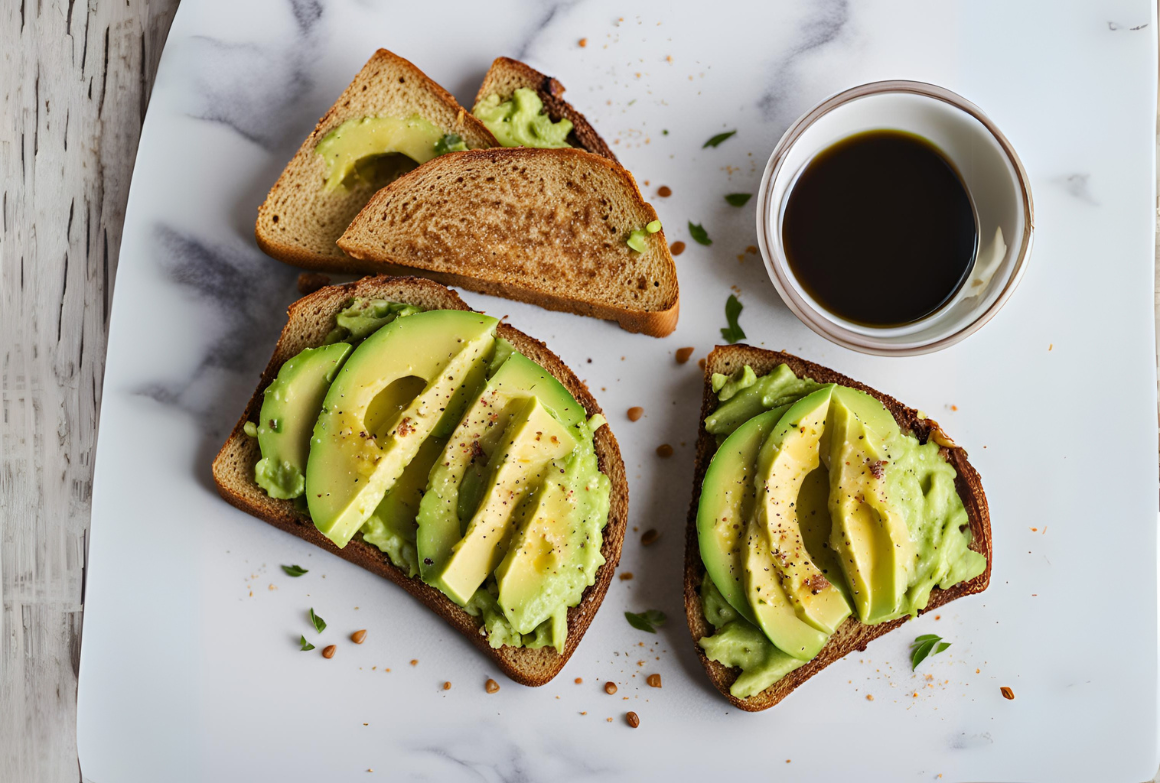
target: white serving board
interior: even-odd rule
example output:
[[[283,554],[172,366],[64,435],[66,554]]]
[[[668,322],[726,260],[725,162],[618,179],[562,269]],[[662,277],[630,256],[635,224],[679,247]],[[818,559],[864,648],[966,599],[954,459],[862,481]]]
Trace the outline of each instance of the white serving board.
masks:
[[[1153,296],[1156,9],[1146,0],[1067,2],[646,4],[497,2],[484,11],[478,4],[188,0],[177,15],[159,70],[136,165],[116,286],[95,481],[78,708],[81,771],[92,783],[216,780],[701,780],[736,774],[783,780],[1142,781],[1157,770],[1157,450]],[[621,571],[583,643],[557,681],[536,690],[512,684],[462,638],[396,587],[227,506],[213,490],[209,463],[249,397],[294,295],[295,272],[260,254],[252,237],[255,208],[303,137],[377,45],[409,57],[468,105],[491,58],[516,55],[560,78],[657,207],[670,239],[690,244],[677,261],[683,298],[678,332],[664,340],[629,334],[605,323],[465,292],[465,300],[544,340],[589,382],[621,443],[631,486],[630,530]],[[775,709],[754,716],[733,710],[708,683],[682,618],[681,568],[701,379],[695,364],[675,365],[674,349],[692,344],[700,357],[716,342],[731,286],[740,289],[749,341],[830,365],[930,413],[970,452],[990,499],[995,547],[992,588],[890,635],[825,671]],[[756,256],[752,208],[730,208],[721,195],[754,190],[768,154],[789,121],[830,93],[883,77],[927,80],[955,90],[986,110],[1015,144],[1032,178],[1036,210],[1035,250],[1020,290],[992,324],[937,356],[896,360],[861,356],[828,344],[799,324],[779,301]],[[951,649],[911,674],[906,647],[927,631],[953,641]],[[655,637],[631,629],[622,612],[663,609],[671,620]],[[317,643],[340,643],[332,661],[296,650],[301,632]],[[689,241],[688,220],[706,225],[712,248]],[[310,606],[331,625],[321,638],[307,631]],[[715,150],[700,147],[712,134],[736,127],[738,134]],[[295,580],[280,572],[283,563],[300,563],[311,573]],[[664,536],[645,551],[638,534],[653,526]],[[358,627],[370,630],[360,648],[342,640]],[[677,452],[664,462],[653,451],[667,441]],[[652,671],[664,676],[661,691],[643,685]],[[643,405],[645,418],[629,424],[624,411]],[[641,715],[640,729],[624,726],[628,708]],[[504,684],[495,696],[482,690],[488,676]],[[622,686],[614,698],[599,689],[610,678]]]

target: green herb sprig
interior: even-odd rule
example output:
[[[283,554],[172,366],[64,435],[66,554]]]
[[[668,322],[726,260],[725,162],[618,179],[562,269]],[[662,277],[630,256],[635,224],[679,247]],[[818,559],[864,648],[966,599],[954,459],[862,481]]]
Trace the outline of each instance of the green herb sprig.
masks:
[[[309,651],[315,649],[315,646],[307,641],[303,634],[300,638],[301,651]]]
[[[715,135],[703,144],[703,148],[707,148],[711,147],[715,148],[723,142],[736,134],[737,130],[732,130]]]
[[[656,633],[656,628],[664,625],[667,620],[666,614],[658,610],[648,610],[642,613],[637,614],[630,612],[625,612],[625,617],[628,622],[633,628],[650,633]]]
[[[701,224],[693,224],[690,220],[688,224],[690,235],[697,243],[707,246],[712,245],[713,243],[707,232]]]
[[[743,306],[735,295],[731,294],[727,300],[725,307],[725,314],[728,326],[720,330],[723,339],[729,344],[733,344],[747,337],[738,322]]]
[[[319,616],[315,614],[315,613],[312,607],[309,611],[309,616],[317,632],[322,633],[326,627],[326,622]]]
[[[282,565],[281,568],[289,577],[299,577],[308,573],[308,571],[295,564],[296,565]]]
[[[918,636],[910,646],[912,653],[911,657],[912,671],[929,656],[938,654],[950,647],[951,643],[942,641],[942,637],[932,634]]]
[[[732,193],[724,196],[725,201],[732,206],[737,207],[742,207],[749,201],[753,194],[745,193]]]

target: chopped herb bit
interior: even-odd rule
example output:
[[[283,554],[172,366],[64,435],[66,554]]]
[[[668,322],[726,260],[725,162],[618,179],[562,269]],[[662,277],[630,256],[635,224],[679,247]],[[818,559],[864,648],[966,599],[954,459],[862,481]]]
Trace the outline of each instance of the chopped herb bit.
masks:
[[[296,565],[282,565],[281,568],[288,576],[295,577],[299,577],[309,572],[308,571],[295,564]]]
[[[315,649],[315,646],[307,641],[304,636],[300,636],[301,651],[309,651]]]
[[[703,148],[716,147],[737,133],[736,129],[718,134],[710,138],[703,146]]]
[[[646,231],[650,234],[654,234],[658,232],[662,229],[662,225],[660,220],[655,220],[650,222],[646,226]]]
[[[725,311],[728,327],[720,330],[723,338],[730,344],[734,344],[740,340],[745,339],[746,335],[738,323],[739,314],[742,312],[743,306],[735,296],[731,294],[728,299],[725,306]]]
[[[321,617],[317,616],[312,607],[309,612],[309,616],[317,632],[320,633],[326,628],[326,622]]]
[[[648,610],[640,614],[636,614],[631,612],[625,612],[626,619],[633,628],[650,633],[656,633],[655,629],[664,625],[667,619],[666,615],[662,612],[658,610]]]
[[[912,666],[912,671],[916,669],[918,665],[931,655],[939,654],[949,647],[951,643],[943,642],[941,637],[933,634],[927,634],[917,637],[910,647],[912,654],[911,658]]]
[[[669,131],[667,129],[663,129],[665,130],[662,130],[662,135],[669,135]]]
[[[750,199],[753,194],[745,193],[734,193],[732,194],[728,194],[724,197],[727,203],[735,207],[743,207]]]
[[[699,224],[694,224],[689,220],[688,226],[691,237],[700,244],[707,246],[712,245],[712,241],[709,237],[706,230]]]

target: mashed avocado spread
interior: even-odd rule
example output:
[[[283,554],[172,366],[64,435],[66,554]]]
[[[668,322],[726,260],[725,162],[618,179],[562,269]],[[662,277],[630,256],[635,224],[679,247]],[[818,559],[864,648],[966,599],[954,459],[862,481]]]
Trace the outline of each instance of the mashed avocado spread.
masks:
[[[760,378],[747,365],[730,376],[714,375],[711,382],[720,403],[706,419],[706,430],[717,437],[719,448],[706,472],[697,518],[699,547],[706,572],[700,591],[703,612],[715,631],[697,642],[710,659],[743,672],[730,689],[737,698],[752,697],[815,656],[841,622],[852,613],[863,623],[876,624],[916,614],[926,607],[933,587],[947,588],[980,575],[987,565],[984,556],[970,549],[972,537],[967,513],[955,488],[956,470],[941,457],[939,445],[902,432],[892,416],[876,399],[858,390],[797,377],[783,364]]]
[[[593,435],[606,422],[586,411],[557,379],[495,334],[496,319],[478,313],[434,310],[378,299],[354,299],[336,315],[335,325],[321,347],[305,349],[284,363],[265,392],[258,423],[247,422],[246,433],[257,437],[262,456],[255,468],[255,480],[271,497],[296,500],[318,529],[340,548],[355,537],[380,549],[398,569],[437,588],[478,619],[492,647],[553,647],[562,652],[567,640],[567,608],[577,606],[604,560],[600,550],[610,505],[610,481],[599,469]]]
[[[503,102],[497,94],[489,96],[474,107],[473,114],[488,128],[503,147],[564,148],[572,146],[565,140],[573,128],[572,122],[564,117],[554,123],[545,112],[542,101],[535,91],[524,87],[515,90],[511,98]]]

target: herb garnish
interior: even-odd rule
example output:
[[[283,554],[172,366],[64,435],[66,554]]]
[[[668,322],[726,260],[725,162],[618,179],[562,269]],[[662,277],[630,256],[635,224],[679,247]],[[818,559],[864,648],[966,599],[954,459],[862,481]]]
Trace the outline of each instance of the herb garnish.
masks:
[[[307,641],[304,636],[300,636],[301,651],[307,651],[315,649],[315,646]]]
[[[951,643],[943,642],[941,637],[933,634],[927,634],[917,637],[910,647],[912,654],[911,658],[912,666],[912,671],[916,669],[919,664],[931,655],[938,654],[942,652],[949,647]]]
[[[691,237],[700,244],[705,246],[712,245],[712,241],[709,237],[706,230],[699,224],[694,224],[689,220],[688,226]]]
[[[725,307],[725,311],[728,327],[720,329],[723,339],[730,344],[734,344],[740,340],[745,339],[746,335],[738,323],[738,319],[743,307],[735,295],[731,294],[727,300]]]
[[[664,625],[667,619],[666,615],[662,612],[658,610],[648,610],[640,614],[636,614],[631,612],[625,612],[626,619],[633,628],[650,633],[656,633],[655,628]]]
[[[718,134],[710,138],[703,146],[703,148],[716,147],[729,138],[736,134],[736,129]]]
[[[312,607],[309,612],[309,616],[317,632],[320,633],[326,628],[326,622],[314,612]]]
[[[735,207],[743,207],[750,199],[753,194],[745,193],[734,193],[723,196],[727,203]]]
[[[308,571],[295,564],[296,565],[282,565],[281,567],[288,576],[294,577],[298,577],[308,573]]]
[[[436,156],[440,156],[453,151],[461,151],[464,149],[462,136],[453,133],[443,135],[439,140],[435,142],[434,149]]]

